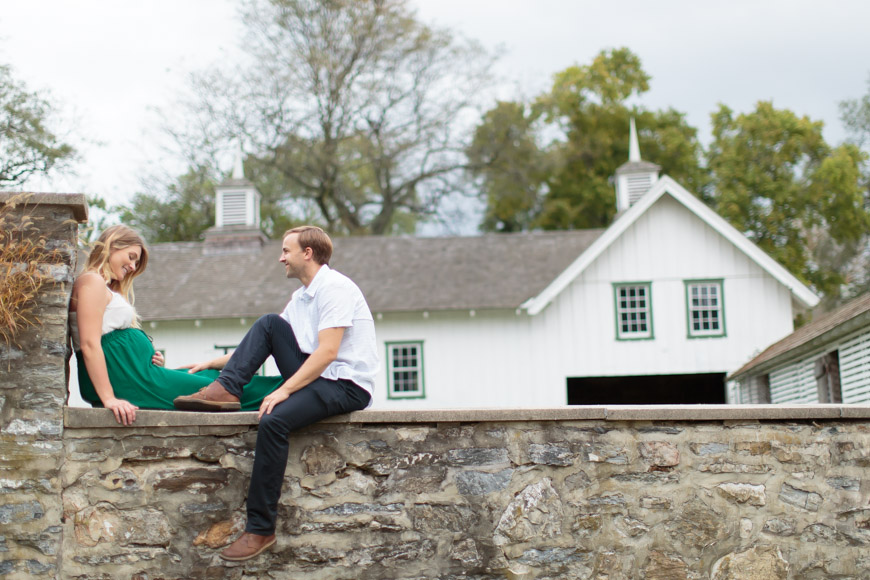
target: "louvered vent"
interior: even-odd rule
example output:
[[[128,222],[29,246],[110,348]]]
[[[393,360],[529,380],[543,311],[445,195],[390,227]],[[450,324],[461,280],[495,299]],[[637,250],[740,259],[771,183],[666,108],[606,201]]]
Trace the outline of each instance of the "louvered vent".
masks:
[[[246,222],[246,194],[243,192],[228,192],[223,194],[223,205],[222,209],[223,225],[227,226],[232,225],[244,225]]]
[[[839,347],[841,385],[844,404],[866,403],[870,402],[870,333],[865,333],[849,340]]]
[[[628,189],[629,201],[629,205],[633,205],[639,198],[649,190],[652,184],[652,174],[646,173],[644,174],[627,175],[626,177]]]
[[[794,363],[770,373],[770,382],[771,402],[775,404],[812,404],[818,402],[818,396],[816,382],[814,374],[814,357]]]

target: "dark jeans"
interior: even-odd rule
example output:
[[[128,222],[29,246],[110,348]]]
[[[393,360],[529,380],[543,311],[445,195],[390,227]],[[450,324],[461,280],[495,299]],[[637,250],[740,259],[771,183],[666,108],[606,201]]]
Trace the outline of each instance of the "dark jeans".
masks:
[[[259,423],[254,464],[248,494],[246,531],[262,535],[272,535],[275,531],[278,503],[289,453],[289,436],[291,432],[330,416],[362,409],[368,405],[370,398],[369,393],[349,380],[331,380],[320,377],[275,406],[270,414],[263,416]],[[291,326],[276,313],[261,317],[248,331],[217,380],[232,394],[240,397],[243,387],[270,355],[274,357],[281,374],[285,380],[294,374],[309,356],[300,350]]]

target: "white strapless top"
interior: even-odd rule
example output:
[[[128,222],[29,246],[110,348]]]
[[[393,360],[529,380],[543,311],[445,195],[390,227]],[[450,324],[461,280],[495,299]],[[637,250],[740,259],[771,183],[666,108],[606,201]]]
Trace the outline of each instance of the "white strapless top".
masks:
[[[102,322],[102,336],[114,330],[131,328],[136,317],[136,312],[134,307],[130,304],[118,293],[112,291],[112,297],[105,310]],[[70,312],[69,316],[70,332],[74,351],[79,352],[81,348],[79,331],[77,321],[77,312]]]

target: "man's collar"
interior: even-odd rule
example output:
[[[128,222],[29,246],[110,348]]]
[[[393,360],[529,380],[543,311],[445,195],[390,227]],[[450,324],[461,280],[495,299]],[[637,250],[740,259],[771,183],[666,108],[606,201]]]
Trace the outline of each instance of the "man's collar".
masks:
[[[313,299],[319,286],[321,285],[322,281],[326,274],[323,272],[331,270],[327,264],[323,264],[315,275],[311,282],[307,287],[303,287],[304,289],[302,295],[307,299]]]

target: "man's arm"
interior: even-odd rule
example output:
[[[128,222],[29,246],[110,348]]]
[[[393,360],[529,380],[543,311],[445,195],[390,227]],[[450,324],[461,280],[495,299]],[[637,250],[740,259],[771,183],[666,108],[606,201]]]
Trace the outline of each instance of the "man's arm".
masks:
[[[258,413],[258,419],[265,414],[270,414],[275,405],[287,399],[289,395],[303,388],[321,376],[328,365],[336,359],[345,329],[341,327],[322,329],[318,334],[318,346],[310,355],[297,371],[276,390],[264,398]]]

